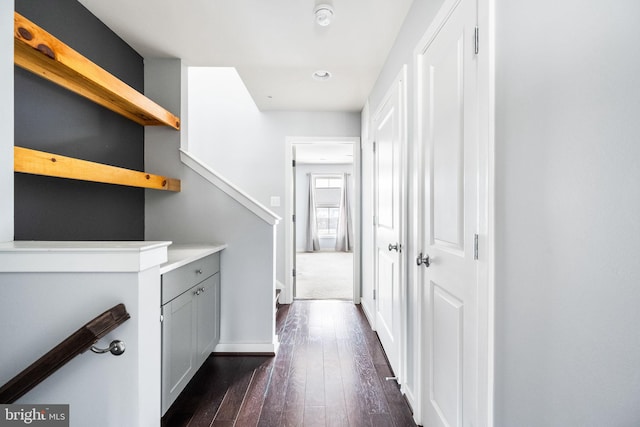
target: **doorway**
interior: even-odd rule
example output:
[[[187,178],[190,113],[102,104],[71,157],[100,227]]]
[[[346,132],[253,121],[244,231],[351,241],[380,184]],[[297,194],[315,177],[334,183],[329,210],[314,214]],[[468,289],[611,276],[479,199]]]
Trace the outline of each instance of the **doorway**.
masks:
[[[292,166],[287,172],[287,183],[286,212],[291,220],[286,229],[286,269],[291,272],[285,285],[285,302],[295,299],[339,299],[360,302],[360,246],[359,242],[360,210],[360,165],[360,138],[287,138],[287,163]]]

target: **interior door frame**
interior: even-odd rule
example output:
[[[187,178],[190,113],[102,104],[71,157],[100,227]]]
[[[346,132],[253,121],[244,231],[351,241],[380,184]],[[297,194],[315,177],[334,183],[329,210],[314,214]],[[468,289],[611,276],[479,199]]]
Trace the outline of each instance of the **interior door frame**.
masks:
[[[377,123],[380,119],[385,105],[393,95],[398,95],[400,99],[398,104],[400,119],[399,125],[400,129],[400,157],[399,210],[399,243],[401,247],[399,258],[399,277],[401,314],[399,327],[398,364],[394,371],[399,385],[404,393],[407,374],[408,312],[407,263],[407,254],[410,247],[407,234],[408,214],[409,210],[407,193],[408,187],[408,146],[409,142],[408,125],[408,114],[409,106],[407,93],[408,89],[408,65],[403,64],[400,71],[390,84],[384,96],[371,117],[369,133],[369,137],[374,144],[377,139]],[[379,289],[378,283],[376,255],[372,261],[374,283],[373,287],[376,297],[371,307],[372,311],[371,315],[374,320],[371,324],[373,330],[378,330],[377,319]],[[373,215],[377,214],[377,154],[374,149],[372,158],[373,166],[372,200]],[[373,249],[377,251],[377,217],[373,224]]]
[[[353,219],[354,235],[353,264],[353,304],[360,304],[361,296],[361,187],[361,139],[357,137],[297,137],[292,136],[286,137],[285,152],[285,218],[283,222],[285,227],[285,280],[281,303],[288,304],[293,303],[294,295],[293,283],[294,279],[292,274],[296,250],[296,243],[293,239],[295,235],[294,229],[295,225],[292,220],[295,210],[293,189],[292,164],[294,157],[294,149],[296,145],[305,144],[328,144],[351,143],[353,147],[353,172],[354,194]]]
[[[494,425],[494,409],[495,307],[495,139],[495,0],[475,0],[477,4],[477,25],[479,29],[478,82],[478,112],[479,118],[478,162],[478,194],[483,203],[479,205],[478,230],[479,235],[478,254],[478,268],[479,282],[477,299],[485,305],[478,313],[478,399],[477,406],[479,427],[489,427]],[[422,365],[419,361],[424,360],[424,319],[418,304],[422,301],[424,289],[419,284],[421,276],[416,263],[411,263],[413,270],[413,276],[418,287],[418,297],[413,306],[414,313],[418,313],[415,331],[417,342],[416,372],[419,379],[416,399],[419,404],[414,407],[414,418],[418,423],[422,423],[422,402],[428,398]],[[461,0],[446,0],[443,4],[413,52],[415,93],[422,93],[420,57],[440,30]],[[415,96],[413,108],[415,112],[414,130],[414,175],[418,175],[423,168],[421,147],[423,123],[421,113],[422,109],[420,96]],[[420,249],[423,232],[417,209],[415,218],[416,232],[412,236],[412,247]],[[424,206],[422,188],[417,188],[419,206]]]

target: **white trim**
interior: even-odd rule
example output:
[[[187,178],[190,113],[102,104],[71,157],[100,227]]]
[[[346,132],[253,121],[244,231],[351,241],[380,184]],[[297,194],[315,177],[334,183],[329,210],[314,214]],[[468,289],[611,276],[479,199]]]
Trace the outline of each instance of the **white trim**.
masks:
[[[276,355],[281,344],[277,341],[273,343],[218,343],[214,349],[214,353],[250,353],[271,354]]]
[[[485,421],[480,427],[490,427],[494,425],[495,379],[495,230],[495,196],[496,192],[495,161],[495,19],[495,0],[478,0],[478,25],[480,29],[480,52],[487,51],[479,57],[479,82],[486,81],[488,86],[486,93],[481,90],[484,86],[480,85],[480,118],[486,113],[486,130],[481,128],[480,148],[484,148],[486,154],[487,176],[486,200],[487,206],[486,219],[486,238],[484,247],[486,251],[486,270],[485,274],[487,311],[486,316],[486,368],[485,377],[480,377],[480,382],[485,381],[486,400],[483,405],[479,404],[486,412],[479,412],[480,422]],[[483,138],[483,130],[486,131],[486,142]],[[486,44],[482,39],[486,37]]]
[[[361,274],[362,268],[361,264],[362,250],[361,223],[362,216],[361,199],[362,186],[361,165],[361,159],[362,147],[361,138],[353,138],[353,171],[352,175],[354,192],[353,197],[353,222],[354,234],[353,263],[353,269],[354,275],[353,282],[353,304],[361,304],[361,295],[362,283]]]
[[[417,57],[426,52],[426,51],[434,39],[447,21],[449,16],[452,14],[457,6],[462,0],[445,0],[445,3],[441,7],[431,23],[415,49],[414,50],[414,60],[416,60],[416,64],[418,64]],[[475,0],[479,2],[483,0]],[[416,78],[420,79],[417,75]]]
[[[248,209],[270,225],[276,225],[280,222],[282,218],[232,183],[217,172],[207,166],[200,160],[192,154],[183,149],[180,149],[180,158],[182,162],[211,183]]]
[[[285,238],[284,244],[285,260],[285,273],[284,288],[281,294],[281,302],[285,304],[289,304],[293,302],[293,259],[296,248],[296,244],[293,240],[295,223],[292,220],[292,216],[295,210],[293,199],[294,186],[292,165],[293,159],[293,145],[289,137],[287,137],[285,147],[285,217],[288,220],[284,222]]]
[[[409,404],[410,408],[413,410],[414,414],[414,421],[416,418],[416,414],[415,412],[417,408],[421,406],[421,402],[417,400],[417,399],[414,393],[414,390],[404,385],[402,386],[401,387],[401,391],[404,395]]]
[[[375,312],[372,312],[370,307],[366,304],[361,304],[361,306],[366,317],[372,330],[376,332],[375,324],[376,326],[376,319]]]
[[[408,89],[407,78],[408,69],[407,64],[403,64],[402,68],[391,84],[386,94],[373,115],[372,123],[377,123],[384,108],[391,98],[396,95],[400,98],[398,102],[400,121],[400,136],[401,176],[399,200],[400,208],[400,223],[399,242],[403,249],[400,253],[399,260],[400,305],[401,309],[400,336],[398,346],[398,362],[399,366],[395,367],[395,373],[398,379],[397,383],[401,386],[406,383],[407,369],[407,316],[408,310],[407,299],[407,276],[406,272],[407,264],[407,219],[408,209],[407,204],[408,200],[406,196],[408,171],[407,167],[408,157],[408,102],[407,93]],[[374,312],[376,319],[379,298],[377,272],[374,256],[374,288],[377,296],[374,302]],[[373,188],[374,195],[373,200],[374,207],[373,211],[376,213],[377,200],[375,196],[377,192],[376,186],[377,182],[374,178]],[[375,249],[377,246],[377,234],[374,223],[374,236],[373,243]],[[376,141],[376,131],[377,125],[373,125],[373,141]],[[377,172],[374,165],[374,177],[376,176]],[[374,163],[376,154],[374,153]]]
[[[360,226],[361,219],[360,202],[361,185],[360,166],[361,158],[360,137],[296,137],[290,136],[286,137],[285,154],[285,218],[291,218],[294,212],[293,199],[293,183],[291,167],[293,159],[293,149],[295,145],[312,144],[351,144],[353,148],[353,159],[354,199],[353,222],[355,242],[353,252],[353,269],[354,279],[353,300],[354,304],[359,304],[361,299],[360,290],[361,273],[360,266],[360,255],[361,249]],[[292,277],[294,252],[296,249],[293,240],[293,230],[294,224],[289,219],[285,224],[285,287],[282,293],[282,303],[287,304],[293,302],[293,282]]]
[[[373,185],[374,177],[373,173],[374,167],[373,140],[371,135],[372,121],[368,99],[361,113],[361,125],[362,129],[361,136],[361,146],[359,167],[360,171],[358,175],[361,180],[361,196],[358,202],[360,206],[360,242],[361,246],[360,257],[361,297],[360,302],[367,317],[372,330],[376,331],[375,302],[373,292],[375,288],[374,277],[375,263],[374,259],[375,233],[373,224],[374,208],[374,189]],[[365,294],[365,271],[368,277],[367,292]],[[369,248],[364,247],[365,235],[369,242]],[[365,158],[369,159],[366,164],[367,175],[365,177]]]

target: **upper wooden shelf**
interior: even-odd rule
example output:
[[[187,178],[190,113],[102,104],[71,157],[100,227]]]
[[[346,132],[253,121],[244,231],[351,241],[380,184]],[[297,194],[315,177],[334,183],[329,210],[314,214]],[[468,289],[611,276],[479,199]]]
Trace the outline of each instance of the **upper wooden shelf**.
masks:
[[[15,64],[93,101],[142,125],[167,125],[179,131],[180,119],[168,111],[77,52],[26,18],[14,11],[14,58]]]

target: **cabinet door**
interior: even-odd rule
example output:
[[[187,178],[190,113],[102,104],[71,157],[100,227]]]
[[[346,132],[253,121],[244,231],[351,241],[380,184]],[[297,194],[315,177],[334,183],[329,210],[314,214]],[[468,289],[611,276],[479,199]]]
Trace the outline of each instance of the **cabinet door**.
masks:
[[[196,286],[199,291],[199,295],[195,298],[196,302],[197,320],[197,343],[198,351],[197,355],[199,364],[205,361],[213,350],[219,339],[219,316],[220,294],[220,274],[215,274]]]
[[[164,319],[162,327],[162,413],[164,414],[192,377],[197,369],[197,363],[195,359],[196,349],[196,303],[197,297],[191,289],[162,307],[162,314]]]

